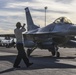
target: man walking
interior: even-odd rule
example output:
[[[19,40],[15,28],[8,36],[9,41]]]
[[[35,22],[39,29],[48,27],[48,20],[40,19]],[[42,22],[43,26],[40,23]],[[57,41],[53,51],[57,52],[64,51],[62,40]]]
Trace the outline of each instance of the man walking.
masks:
[[[20,68],[20,66],[19,65],[21,60],[23,59],[23,60],[27,67],[31,66],[33,63],[30,63],[29,60],[26,55],[24,48],[23,41],[24,41],[23,38],[22,32],[26,31],[25,27],[24,29],[25,23],[22,27],[21,24],[22,23],[18,22],[16,24],[16,29],[14,29],[14,31],[16,39],[16,45],[18,52],[18,54],[16,58],[15,62],[13,66],[15,68]]]

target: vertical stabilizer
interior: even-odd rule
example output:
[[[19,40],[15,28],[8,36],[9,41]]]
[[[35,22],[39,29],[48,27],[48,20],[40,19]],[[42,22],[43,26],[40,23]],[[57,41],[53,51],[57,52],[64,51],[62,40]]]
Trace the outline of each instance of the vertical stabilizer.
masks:
[[[39,27],[34,24],[32,18],[28,7],[26,8],[25,9],[26,18],[27,24],[27,31],[33,30],[39,28]]]

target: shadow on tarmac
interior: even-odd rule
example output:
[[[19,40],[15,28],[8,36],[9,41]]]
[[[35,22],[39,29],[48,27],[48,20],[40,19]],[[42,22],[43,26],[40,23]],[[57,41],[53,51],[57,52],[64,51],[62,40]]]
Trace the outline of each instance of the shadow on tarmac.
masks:
[[[61,57],[57,58],[57,57],[46,56],[42,57],[38,56],[31,56],[33,57],[29,57],[29,60],[34,63],[33,65],[28,68],[26,66],[23,61],[22,61],[20,65],[23,67],[19,69],[16,70],[29,70],[42,69],[47,68],[54,69],[58,68],[56,69],[60,68],[58,69],[65,69],[63,68],[68,69],[73,69],[71,68],[76,69],[76,66],[74,65],[73,65],[66,63],[57,63],[62,59],[67,59],[67,60],[71,59],[75,59],[76,57]],[[8,61],[13,64],[16,57],[16,55],[9,55],[7,56],[0,56],[0,61]],[[0,74],[12,71],[14,71],[14,68],[10,68],[5,70],[4,70],[0,72]],[[64,60],[63,60],[64,62],[66,61]],[[68,60],[68,62],[69,62],[69,61]],[[24,65],[25,65],[25,66],[24,67]]]
[[[9,72],[14,71],[14,68],[10,68],[8,69],[7,69],[3,71],[0,72],[0,74],[6,73]]]

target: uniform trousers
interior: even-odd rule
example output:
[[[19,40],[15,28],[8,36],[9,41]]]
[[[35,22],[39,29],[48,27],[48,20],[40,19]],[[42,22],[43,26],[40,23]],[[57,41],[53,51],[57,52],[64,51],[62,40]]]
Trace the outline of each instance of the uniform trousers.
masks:
[[[20,63],[22,59],[23,59],[23,60],[27,67],[29,64],[29,60],[25,52],[25,50],[23,44],[24,43],[17,43],[16,45],[18,52],[18,54],[16,58],[14,63],[14,67],[17,67]]]

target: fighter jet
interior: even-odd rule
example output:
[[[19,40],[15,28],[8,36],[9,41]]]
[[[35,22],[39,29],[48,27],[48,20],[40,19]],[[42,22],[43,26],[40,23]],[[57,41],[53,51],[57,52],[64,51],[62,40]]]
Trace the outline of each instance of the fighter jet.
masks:
[[[45,26],[45,27],[40,28],[40,27],[34,24],[30,11],[28,7],[26,7],[25,10],[27,25],[27,32],[26,32],[23,34],[24,38],[24,44],[26,48],[27,46],[27,55],[30,56],[30,55],[36,48],[40,48],[41,50],[43,49],[47,49],[50,53],[51,51],[52,56],[60,57],[60,55],[59,51],[58,51],[60,47],[67,48],[76,48],[76,41],[75,43],[76,39],[75,37],[76,35],[76,25],[72,23],[69,19],[65,17],[61,17],[57,18],[54,22],[50,24]],[[15,37],[15,35],[13,34],[0,34],[0,36],[2,36]]]
[[[75,37],[76,35],[76,25],[71,22],[70,20],[65,17],[61,17],[57,18],[54,22],[50,24],[45,26],[45,27],[40,28],[40,27],[34,24],[33,20],[28,7],[24,9],[26,10],[25,11],[27,23],[27,27],[28,31],[24,34],[25,40],[25,46],[27,46],[28,44],[29,48],[27,49],[27,53],[29,57],[31,53],[31,52],[37,48],[44,49],[46,49],[52,53],[52,56],[60,57],[60,53],[58,51],[60,47],[62,47],[67,48],[65,47],[71,48],[75,48],[76,46],[76,41],[75,43],[76,39]],[[26,40],[29,41],[27,44]]]

